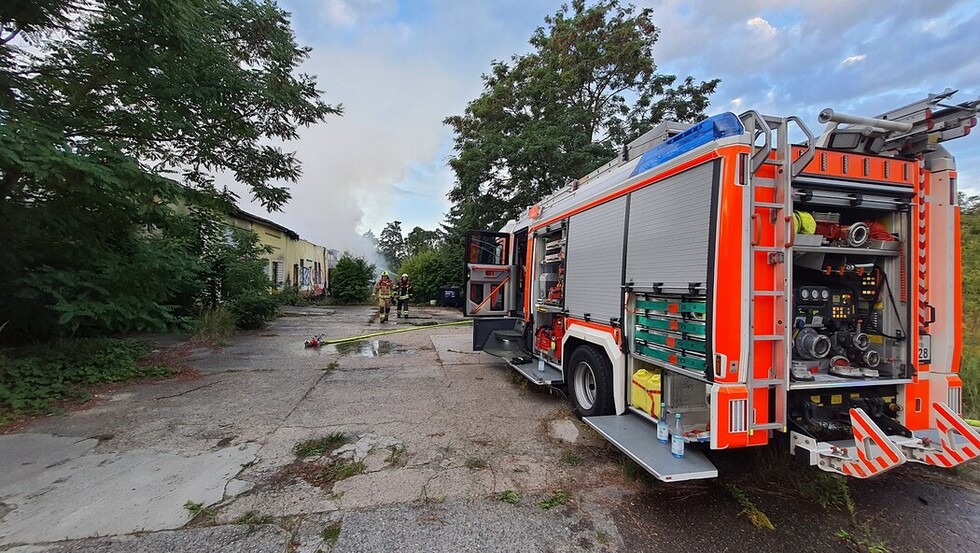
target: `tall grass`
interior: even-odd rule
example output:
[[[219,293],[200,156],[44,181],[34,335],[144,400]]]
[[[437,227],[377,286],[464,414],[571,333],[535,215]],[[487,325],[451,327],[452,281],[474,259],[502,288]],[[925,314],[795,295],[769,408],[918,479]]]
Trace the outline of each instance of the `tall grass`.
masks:
[[[234,313],[226,306],[219,306],[212,309],[207,309],[202,311],[194,327],[193,336],[195,340],[217,343],[222,343],[228,340],[232,335],[235,329],[236,323],[236,318]]]

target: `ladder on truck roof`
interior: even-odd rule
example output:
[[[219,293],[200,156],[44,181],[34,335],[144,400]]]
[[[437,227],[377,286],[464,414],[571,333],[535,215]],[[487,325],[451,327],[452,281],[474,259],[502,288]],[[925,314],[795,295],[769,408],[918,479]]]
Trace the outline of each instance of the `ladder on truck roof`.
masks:
[[[817,146],[863,153],[899,156],[905,158],[912,158],[918,155],[935,150],[939,143],[968,135],[977,123],[977,115],[980,98],[954,105],[940,103],[959,91],[948,88],[941,93],[929,95],[923,99],[881,114],[874,118],[838,113],[828,107],[819,113],[819,122],[829,124],[818,141]],[[842,135],[851,139],[837,140]]]
[[[793,226],[791,185],[793,180],[814,157],[814,137],[804,123],[796,116],[783,118],[761,115],[754,111],[746,111],[740,117],[748,132],[752,132],[754,142],[763,137],[765,142],[751,157],[748,168],[749,210],[751,221],[750,257],[747,272],[751,294],[749,305],[750,349],[752,362],[746,367],[748,396],[746,407],[747,429],[750,436],[757,431],[779,430],[785,433],[787,421],[786,404],[791,358],[791,314],[792,268]],[[757,420],[754,406],[756,390],[765,389],[767,401],[770,393],[774,393],[774,410],[769,420],[761,422]],[[773,267],[774,275],[770,286],[757,289],[755,268],[757,253],[764,253],[767,263]],[[757,343],[770,344],[772,362],[765,377],[758,378],[755,373],[755,352]],[[795,161],[789,137],[790,124],[796,124],[808,138],[807,146]],[[759,188],[771,185],[758,176],[759,170],[768,165],[774,169],[772,202],[758,200]],[[763,325],[758,318],[756,302],[757,298],[773,298],[773,320]],[[763,244],[761,214],[756,211],[768,212],[769,222],[775,229],[773,244]],[[758,330],[763,326],[769,329],[763,333]]]

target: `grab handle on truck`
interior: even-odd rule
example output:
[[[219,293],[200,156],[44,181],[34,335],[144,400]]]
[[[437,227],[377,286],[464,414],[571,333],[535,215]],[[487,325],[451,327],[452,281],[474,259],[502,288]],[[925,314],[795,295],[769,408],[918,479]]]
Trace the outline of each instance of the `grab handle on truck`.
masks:
[[[815,154],[814,145],[814,136],[812,133],[800,118],[796,116],[791,116],[786,118],[787,123],[795,123],[806,136],[807,140],[805,147],[798,158],[792,162],[791,169],[791,176],[796,177],[813,159]]]
[[[761,133],[765,138],[764,146],[760,147],[758,151],[751,156],[751,166],[752,174],[755,174],[762,165],[769,157],[772,150],[772,130],[761,114],[753,110],[749,110],[741,114],[739,118],[747,128],[751,128],[752,138],[752,145],[755,149],[755,141]]]

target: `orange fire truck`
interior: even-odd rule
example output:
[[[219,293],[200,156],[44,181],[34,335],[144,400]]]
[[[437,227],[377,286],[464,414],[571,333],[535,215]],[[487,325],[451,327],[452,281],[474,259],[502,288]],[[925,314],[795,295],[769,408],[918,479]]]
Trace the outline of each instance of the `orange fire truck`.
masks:
[[[715,477],[718,471],[701,450],[761,446],[783,437],[796,458],[827,471],[865,479],[909,461],[952,468],[980,455],[980,435],[962,420],[959,212],[954,159],[940,143],[969,134],[975,123],[980,100],[953,105],[943,103],[956,91],[948,90],[873,118],[823,111],[819,115],[827,130],[815,138],[800,118],[724,113],[694,125],[663,123],[626,147],[616,159],[533,206],[499,232],[469,231],[465,312],[474,319],[473,348],[501,357],[535,384],[564,387],[581,419],[654,475],[665,481]],[[659,421],[670,421],[670,433],[688,446],[680,458],[656,438]]]

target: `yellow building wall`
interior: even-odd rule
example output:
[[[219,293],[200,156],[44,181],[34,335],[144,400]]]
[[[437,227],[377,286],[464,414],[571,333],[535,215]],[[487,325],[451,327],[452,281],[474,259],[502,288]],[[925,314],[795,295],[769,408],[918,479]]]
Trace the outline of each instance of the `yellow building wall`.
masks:
[[[322,295],[328,281],[328,256],[326,248],[302,239],[294,239],[286,232],[258,221],[234,216],[229,216],[229,223],[239,228],[253,231],[258,237],[261,244],[271,251],[262,255],[266,262],[266,273],[277,288],[292,287],[304,295]]]
[[[287,266],[291,272],[289,280],[300,293],[306,295],[320,295],[324,293],[328,277],[328,266],[327,249],[302,239],[290,241],[287,246],[286,253]]]

